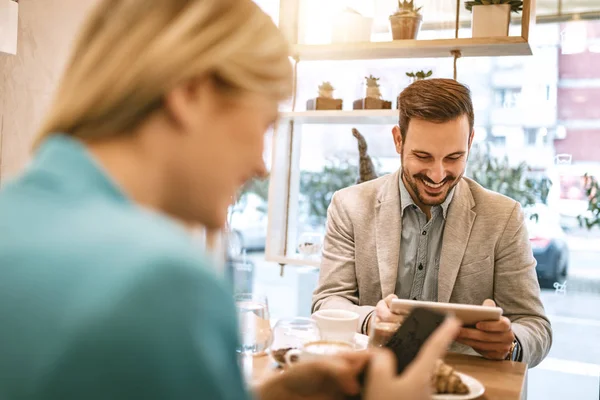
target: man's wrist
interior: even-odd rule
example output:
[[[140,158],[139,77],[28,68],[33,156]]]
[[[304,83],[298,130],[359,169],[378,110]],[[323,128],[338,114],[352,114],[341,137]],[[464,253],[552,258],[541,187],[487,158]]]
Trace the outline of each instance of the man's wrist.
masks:
[[[515,361],[522,361],[522,347],[516,335],[512,345],[508,355],[507,354],[506,360]]]

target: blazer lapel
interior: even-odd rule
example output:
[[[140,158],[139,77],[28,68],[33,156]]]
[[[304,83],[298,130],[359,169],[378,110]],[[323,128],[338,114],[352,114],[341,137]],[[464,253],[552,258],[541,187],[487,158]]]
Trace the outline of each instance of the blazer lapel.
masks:
[[[390,178],[382,188],[376,208],[376,248],[382,296],[384,298],[388,295],[394,293],[396,285],[400,252],[401,228],[401,211],[399,188],[399,172],[390,175]]]
[[[455,196],[449,207],[443,235],[443,239],[440,260],[440,264],[438,278],[438,302],[449,302],[451,295],[462,261],[476,214],[472,209],[474,206],[474,201],[468,184],[463,180],[456,187]]]

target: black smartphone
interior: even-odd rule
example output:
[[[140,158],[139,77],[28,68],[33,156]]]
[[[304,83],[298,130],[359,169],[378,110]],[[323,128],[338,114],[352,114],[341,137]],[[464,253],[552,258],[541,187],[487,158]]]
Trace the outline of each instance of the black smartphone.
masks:
[[[397,362],[397,373],[401,374],[404,370],[416,357],[420,349],[429,337],[444,321],[446,317],[446,315],[423,308],[414,308],[408,316],[404,320],[400,327],[390,338],[384,347],[389,348],[395,355]],[[358,378],[361,387],[364,387],[368,368],[368,364],[361,373]],[[347,397],[347,400],[361,400],[362,394],[355,396]]]
[[[414,308],[410,314],[405,319],[398,330],[390,339],[385,346],[395,353],[397,364],[397,373],[401,374],[404,370],[416,357],[420,349],[429,337],[444,321],[446,317],[446,315],[423,308]]]

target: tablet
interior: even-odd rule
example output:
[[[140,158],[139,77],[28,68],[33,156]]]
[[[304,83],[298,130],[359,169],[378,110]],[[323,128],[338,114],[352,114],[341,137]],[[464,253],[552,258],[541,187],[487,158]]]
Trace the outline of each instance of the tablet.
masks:
[[[461,320],[464,325],[468,326],[472,326],[481,321],[496,321],[501,318],[503,311],[501,307],[493,307],[478,305],[473,305],[450,303],[444,303],[397,299],[392,300],[391,311],[397,314],[408,314],[414,308],[424,308],[446,314],[451,313],[457,318]]]

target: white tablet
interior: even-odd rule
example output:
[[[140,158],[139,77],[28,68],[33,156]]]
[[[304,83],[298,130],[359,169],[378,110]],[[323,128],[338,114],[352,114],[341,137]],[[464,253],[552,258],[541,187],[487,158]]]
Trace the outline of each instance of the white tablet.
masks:
[[[446,314],[450,313],[462,321],[464,325],[471,326],[482,321],[496,321],[500,319],[503,313],[502,307],[493,307],[478,305],[473,305],[450,303],[444,303],[397,299],[392,300],[391,311],[397,314],[408,314],[414,307],[421,307]]]

